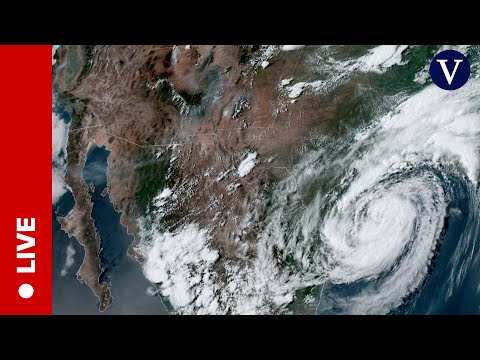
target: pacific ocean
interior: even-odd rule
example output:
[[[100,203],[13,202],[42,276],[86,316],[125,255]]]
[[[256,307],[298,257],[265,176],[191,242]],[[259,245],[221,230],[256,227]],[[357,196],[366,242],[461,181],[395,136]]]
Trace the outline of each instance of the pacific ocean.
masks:
[[[107,184],[106,173],[109,152],[103,147],[92,145],[87,156],[87,160],[82,175],[87,184],[94,184],[94,190],[90,192],[93,205],[92,216],[101,238],[101,247],[100,256],[102,263],[103,271],[100,279],[111,283],[113,303],[103,314],[168,314],[159,297],[147,295],[146,290],[153,285],[144,276],[141,268],[141,264],[127,255],[128,246],[133,242],[133,237],[127,233],[126,228],[120,224],[120,214],[116,212],[111,203],[108,194],[100,196]],[[77,280],[76,274],[83,260],[84,253],[83,248],[74,238],[70,238],[61,229],[56,217],[67,215],[75,203],[72,194],[68,192],[54,206],[52,213],[52,220],[53,242],[52,246],[53,258],[53,273],[52,308],[53,314],[101,314],[98,309],[98,302],[91,290]],[[65,266],[68,246],[74,250],[73,263],[68,270]]]

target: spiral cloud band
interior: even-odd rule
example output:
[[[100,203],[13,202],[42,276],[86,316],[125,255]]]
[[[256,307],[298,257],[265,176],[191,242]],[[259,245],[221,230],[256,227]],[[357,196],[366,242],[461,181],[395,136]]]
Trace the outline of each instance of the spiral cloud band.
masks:
[[[176,296],[169,296],[180,313],[285,313],[298,292],[307,288],[319,289],[314,300],[319,312],[328,313],[379,314],[389,313],[403,304],[426,280],[437,251],[447,231],[449,214],[461,212],[455,206],[455,199],[463,198],[466,205],[466,226],[460,234],[452,260],[451,282],[462,282],[463,270],[474,262],[472,247],[478,246],[479,222],[480,116],[480,79],[472,79],[459,90],[448,92],[431,85],[401,102],[393,111],[341,140],[327,141],[321,149],[309,153],[273,191],[271,204],[257,240],[254,258],[246,258],[244,264],[227,264],[222,276],[226,283],[219,284],[214,267],[217,255],[213,249],[203,258],[199,254],[200,248],[192,248],[198,243],[208,247],[208,233],[191,226],[176,233],[159,236],[159,240],[167,238],[173,243],[182,245],[180,256],[169,262],[159,242],[152,248],[144,268],[146,276],[153,281],[162,280],[162,289],[169,294],[186,294],[175,303]],[[192,263],[201,263],[203,281],[198,277],[172,278],[174,268],[192,268],[182,260],[191,258]],[[177,239],[192,233],[196,241],[184,242]]]

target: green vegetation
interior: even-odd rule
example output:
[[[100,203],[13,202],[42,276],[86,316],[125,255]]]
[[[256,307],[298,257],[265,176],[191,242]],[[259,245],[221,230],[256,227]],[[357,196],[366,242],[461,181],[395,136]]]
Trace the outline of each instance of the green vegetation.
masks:
[[[91,68],[92,64],[91,60],[93,55],[94,46],[90,45],[65,45],[60,48],[61,57],[65,57],[62,63],[63,67],[59,67],[58,71],[59,81],[63,81],[65,91],[68,92],[74,89],[81,81],[83,77],[87,75]]]
[[[254,53],[261,47],[258,45],[241,45],[240,48],[240,64],[247,64],[248,62],[251,58],[253,53]]]
[[[73,103],[73,100],[69,95],[68,98],[64,96],[62,101],[66,101],[65,110],[70,114],[71,122],[70,129],[76,129],[82,127],[82,120],[87,110],[88,101],[84,100],[83,101],[79,100]],[[67,148],[67,163],[72,166],[78,165],[79,159],[79,152],[81,149],[81,144],[83,133],[82,131],[71,131],[69,134]]]
[[[318,304],[322,290],[322,286],[312,286],[296,291],[295,295],[294,300],[287,308],[295,314],[311,314],[316,312]],[[310,300],[306,302],[307,298]]]
[[[136,194],[136,202],[140,210],[145,214],[150,210],[151,202],[161,189],[162,190],[166,185],[166,176],[169,169],[171,153],[170,150],[158,159],[157,160],[153,153],[149,151],[141,156],[141,161],[135,168],[138,180],[140,184],[139,188]]]
[[[92,59],[93,55],[94,45],[83,45],[82,47],[81,45],[81,50],[83,53],[83,67],[78,79],[78,83],[82,78],[87,75],[91,68],[93,64]]]
[[[202,64],[200,70],[203,71],[206,67],[212,63],[213,63],[214,59],[214,51],[212,50],[206,58]]]
[[[166,81],[162,81],[158,86],[155,92],[155,97],[157,102],[161,104],[170,104],[175,107],[177,111],[181,112],[183,106],[196,106],[200,105],[202,100],[203,94],[202,92],[195,94],[189,94],[186,92],[177,92],[170,82]],[[151,90],[145,87],[145,97]]]

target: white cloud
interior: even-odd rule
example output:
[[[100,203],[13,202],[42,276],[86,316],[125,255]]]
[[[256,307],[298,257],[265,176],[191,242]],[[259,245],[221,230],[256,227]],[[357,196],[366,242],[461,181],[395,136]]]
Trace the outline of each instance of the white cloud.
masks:
[[[144,267],[144,274],[152,283],[157,283],[164,296],[168,296],[172,304],[181,312],[191,313],[195,309],[208,309],[210,313],[216,313],[218,305],[211,287],[214,287],[213,280],[214,274],[212,268],[219,256],[217,251],[209,248],[209,235],[207,231],[201,229],[195,224],[189,224],[176,233],[166,232],[162,234],[156,234],[156,240],[147,257]]]
[[[466,55],[468,50],[472,45],[443,45],[439,48],[438,53],[445,50],[455,50],[464,54],[465,55]]]
[[[289,51],[301,49],[306,46],[304,45],[283,45],[282,48],[283,51]]]
[[[56,59],[54,59],[54,56],[57,50],[60,46],[61,45],[53,45],[52,48],[52,66],[56,63]]]
[[[65,123],[56,113],[52,112],[52,161],[58,161],[58,157],[61,151],[65,149],[67,137],[67,126]]]
[[[402,55],[405,50],[410,46],[408,45],[382,45],[374,48],[370,50],[368,54],[359,59],[359,70],[367,72],[367,71],[382,72],[388,68],[394,65],[398,65],[402,64]]]
[[[286,312],[298,289],[321,285],[326,281],[338,284],[354,283],[359,280],[377,279],[360,292],[335,298],[335,306],[342,311],[358,314],[369,313],[387,313],[418,287],[426,275],[431,256],[443,224],[446,209],[445,194],[437,180],[428,173],[410,174],[406,180],[384,185],[383,181],[393,174],[426,164],[461,164],[460,169],[476,189],[480,164],[478,152],[478,137],[480,133],[479,110],[476,100],[480,91],[480,80],[472,80],[456,92],[446,92],[432,85],[413,95],[367,128],[360,130],[352,141],[351,151],[341,157],[341,162],[331,158],[326,148],[310,153],[292,169],[291,175],[278,184],[271,196],[276,206],[267,216],[256,241],[240,243],[235,261],[217,261],[219,254],[210,243],[210,233],[194,224],[187,225],[173,233],[156,234],[154,244],[145,250],[144,272],[148,279],[160,285],[160,290],[172,303],[180,313],[199,314],[209,313],[256,314]],[[319,192],[310,203],[303,204],[301,193],[325,173],[330,173],[333,166],[339,175],[338,183],[343,187],[333,207],[322,214],[327,198]],[[278,256],[273,249],[289,254],[302,271],[278,265]],[[465,277],[452,273],[450,281],[461,282]],[[470,240],[466,235],[458,251]],[[411,241],[410,250],[405,250],[406,241]],[[458,262],[461,256],[454,255],[451,261]],[[307,297],[305,302],[312,303],[313,298]],[[320,233],[323,244],[319,248]],[[349,237],[358,241],[348,242]]]
[[[63,194],[67,191],[67,187],[64,182],[65,168],[65,162],[66,148],[68,136],[68,126],[56,113],[52,112],[52,204],[55,204]]]
[[[62,195],[66,193],[67,189],[66,185],[64,181],[64,172],[60,169],[58,169],[52,168],[52,204],[54,204],[59,200]]]
[[[241,163],[239,164],[238,171],[237,171],[240,178],[244,177],[250,173],[257,163],[256,158],[257,158],[257,154],[256,152],[252,152],[248,154],[247,155]]]
[[[286,79],[282,79],[280,85],[282,87],[286,86],[290,84],[292,82],[293,78],[290,78]]]
[[[290,90],[288,97],[292,99],[298,98],[303,92],[307,84],[308,83],[303,82],[299,82],[293,85],[294,86],[289,87],[289,92]]]
[[[392,66],[405,64],[402,57],[403,53],[409,48],[409,45],[381,45],[371,49],[364,55],[355,59],[350,58],[342,60],[335,59],[331,56],[322,56],[315,64],[315,70],[323,72],[329,75],[325,79],[310,81],[312,82],[298,82],[290,86],[292,79],[283,79],[278,86],[281,91],[285,91],[290,99],[295,99],[301,96],[304,92],[309,91],[316,93],[324,92],[332,89],[337,86],[351,74],[355,72],[371,72],[382,73]]]
[[[168,188],[166,188],[160,193],[159,198],[167,198],[171,196],[173,192]]]
[[[70,243],[67,248],[66,251],[66,258],[64,267],[61,271],[60,275],[63,276],[67,275],[68,271],[74,263],[74,256],[76,252],[72,244]]]

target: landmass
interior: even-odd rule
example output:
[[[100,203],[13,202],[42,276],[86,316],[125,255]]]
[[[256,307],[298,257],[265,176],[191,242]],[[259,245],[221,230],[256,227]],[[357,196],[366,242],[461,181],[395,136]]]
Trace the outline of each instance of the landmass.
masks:
[[[85,257],[78,274],[99,298],[101,311],[109,307],[112,301],[109,284],[99,283],[102,265],[99,256],[100,238],[91,217],[92,206],[87,184],[80,178],[90,143],[105,147],[111,153],[108,159],[108,192],[114,208],[121,213],[121,222],[135,238],[128,253],[140,262],[144,261],[144,255],[138,248],[141,238],[152,236],[141,228],[159,228],[172,231],[185,224],[194,223],[212,230],[213,246],[218,250],[220,262],[240,263],[245,255],[255,251],[255,241],[265,203],[258,201],[258,194],[268,194],[274,183],[288,175],[288,170],[302,154],[317,145],[325,134],[334,135],[342,131],[342,121],[351,117],[344,111],[355,107],[358,89],[366,79],[354,77],[336,87],[335,92],[319,96],[308,91],[310,83],[298,81],[311,72],[300,59],[310,54],[308,46],[291,52],[264,46],[62,46],[54,70],[54,84],[60,100],[72,117],[67,148],[67,170],[65,181],[72,191],[76,201],[74,209],[67,217],[58,218],[64,230],[76,238],[85,248]],[[168,208],[162,208],[168,196]],[[221,276],[223,268],[219,265],[217,269]]]

